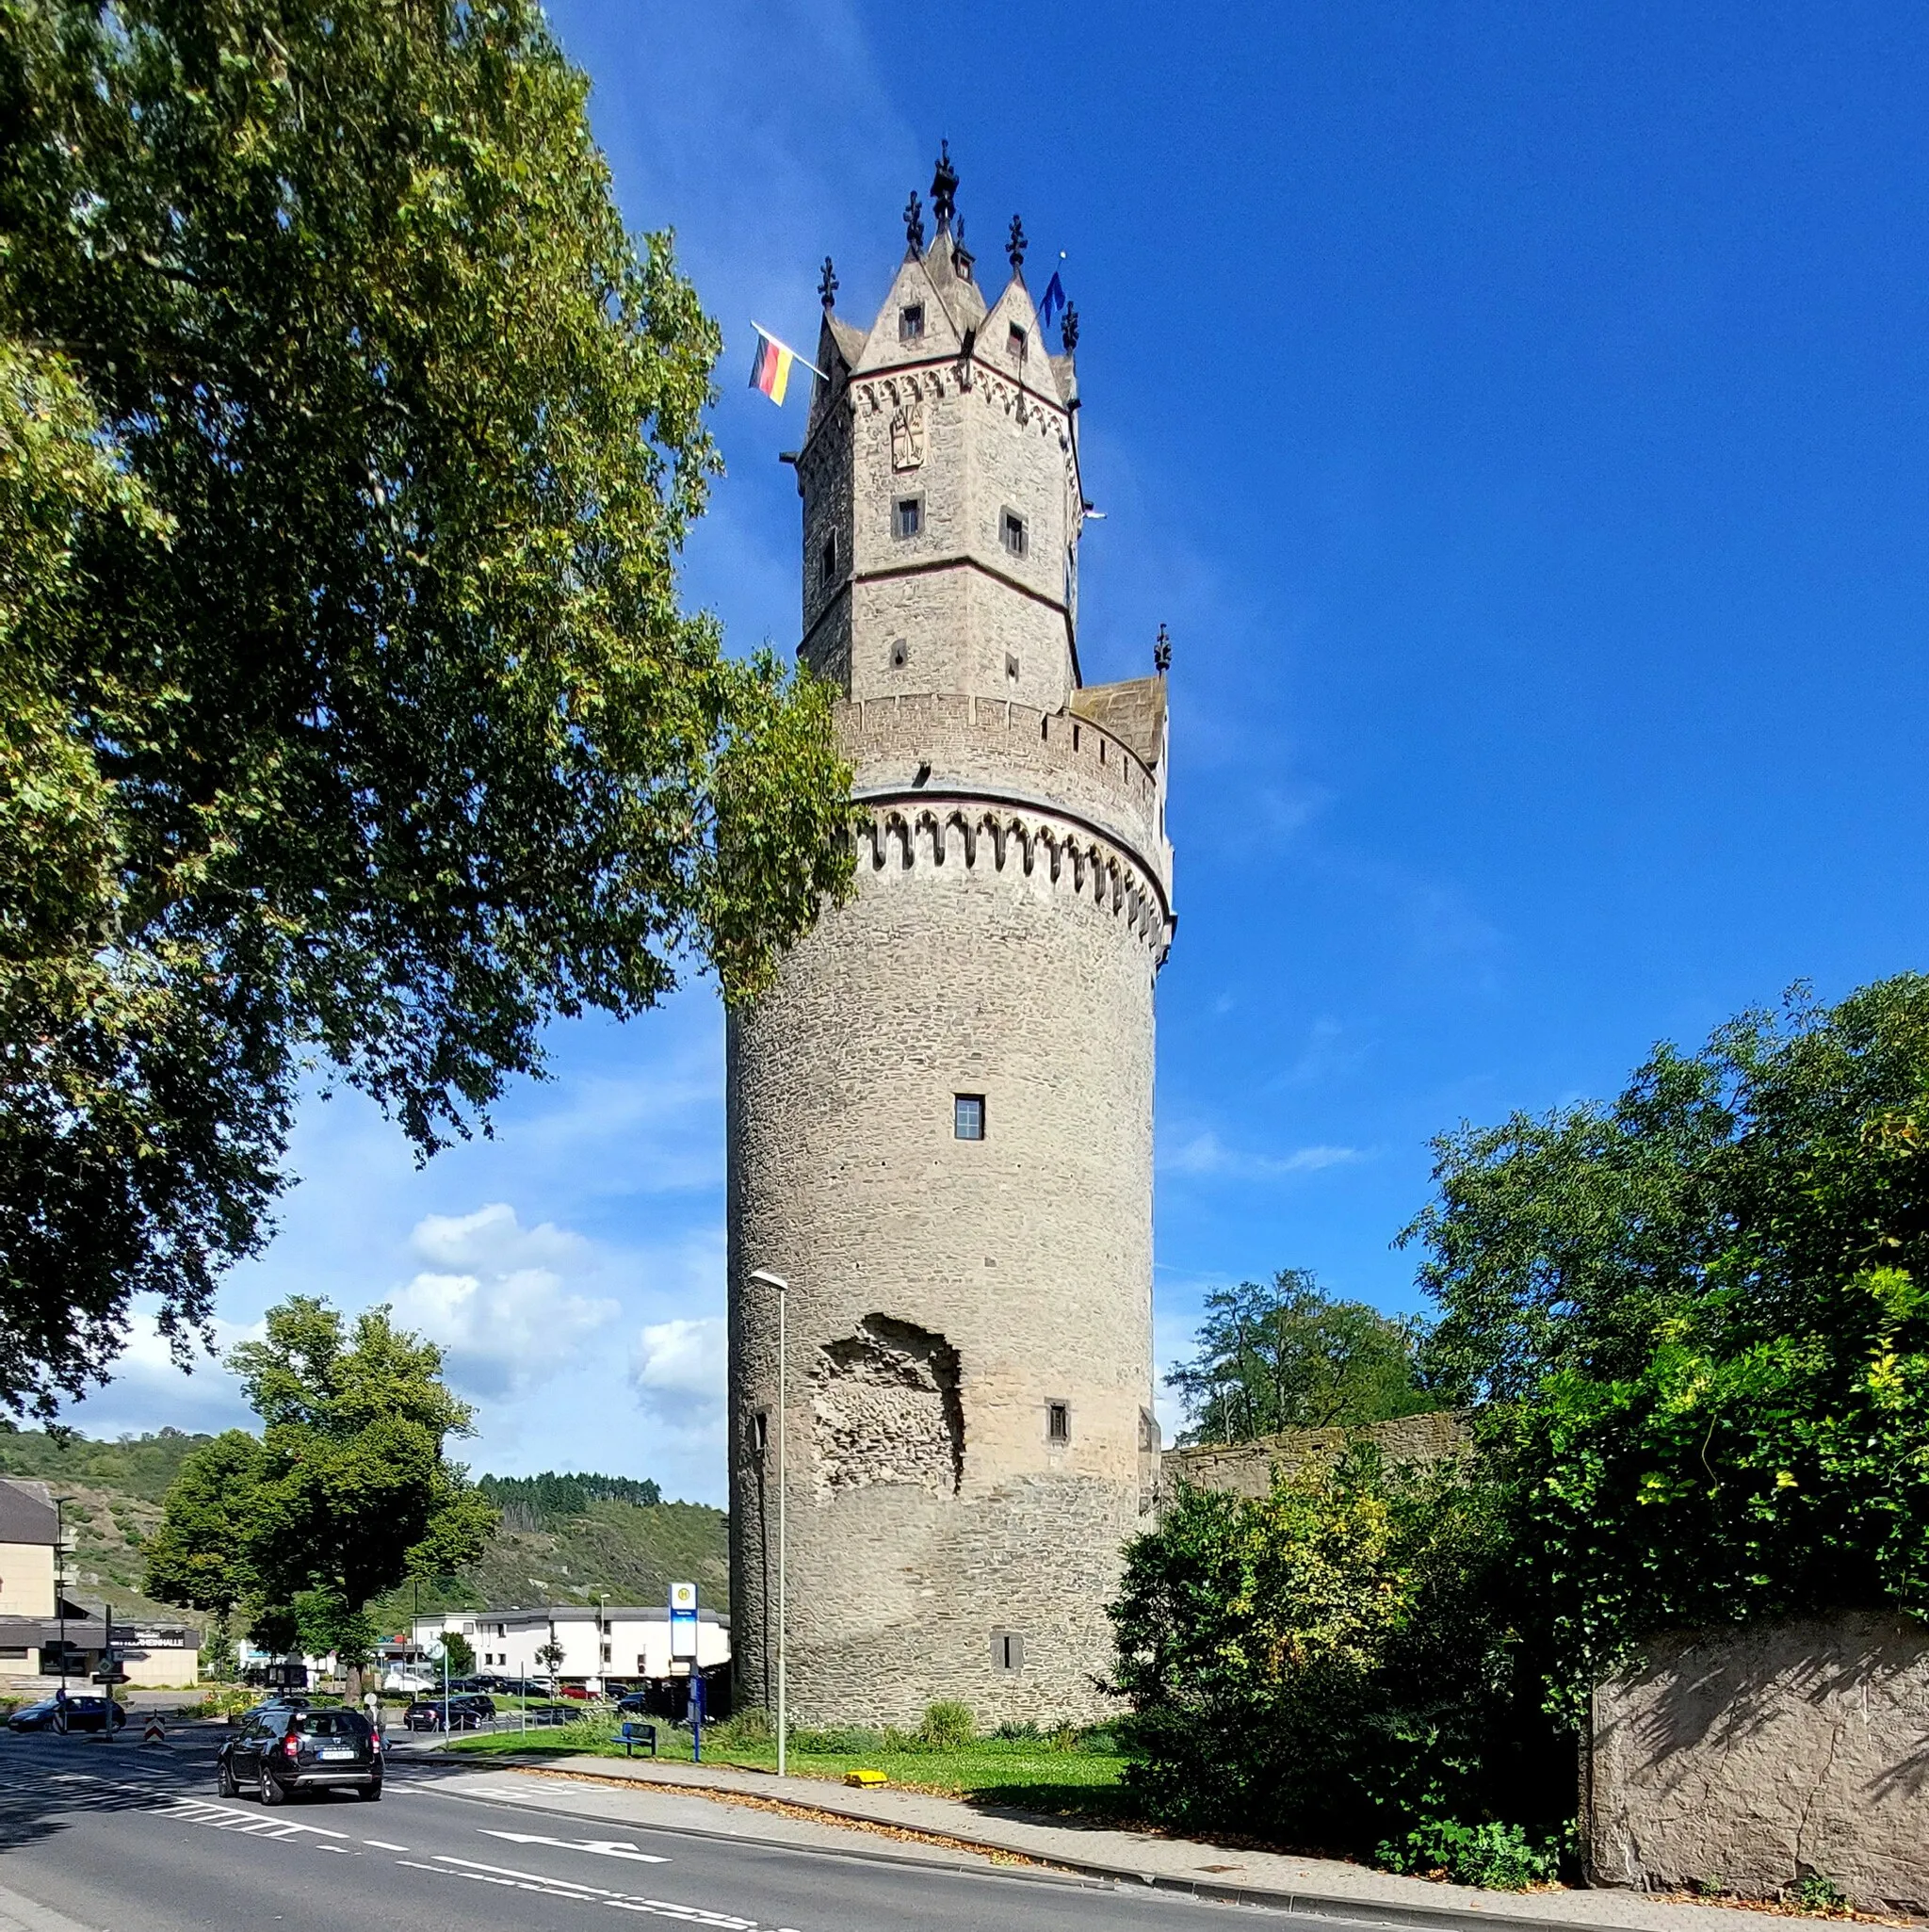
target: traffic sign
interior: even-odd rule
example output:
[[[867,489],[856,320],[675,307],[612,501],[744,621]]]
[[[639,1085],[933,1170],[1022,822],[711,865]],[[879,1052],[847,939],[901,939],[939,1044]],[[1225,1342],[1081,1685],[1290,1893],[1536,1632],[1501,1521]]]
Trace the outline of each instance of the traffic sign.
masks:
[[[123,1683],[128,1680],[126,1671],[121,1666],[117,1664],[104,1667],[91,1673],[91,1681],[98,1684],[106,1685]]]
[[[673,1583],[670,1587],[669,1611],[671,1631],[670,1655],[673,1660],[698,1658],[698,1590],[694,1583]]]

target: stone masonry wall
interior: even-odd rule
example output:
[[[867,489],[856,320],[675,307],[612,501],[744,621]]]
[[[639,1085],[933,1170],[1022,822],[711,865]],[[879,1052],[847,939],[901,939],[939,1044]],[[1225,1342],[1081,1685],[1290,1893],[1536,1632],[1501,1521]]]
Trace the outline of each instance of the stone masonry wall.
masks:
[[[1771,1898],[1808,1873],[1826,1876],[1863,1908],[1929,1910],[1929,1631],[1896,1616],[1862,1613],[1779,1625],[1661,1637],[1646,1645],[1645,1664],[1600,1688],[1595,1697],[1587,1826],[1593,1883],[1646,1889],[1713,1888]]]
[[[1153,941],[1110,906],[1040,866],[966,864],[955,844],[942,866],[926,846],[910,865],[861,863],[857,892],[786,958],[773,991],[730,1021],[728,1056],[731,1280],[766,1267],[789,1280],[787,1417],[791,1704],[801,1722],[914,1722],[935,1697],[964,1697],[981,1721],[1098,1714],[1110,1648],[1103,1608],[1115,1585],[1123,1545],[1152,1502],[1141,1444],[1151,1404],[1151,1119]],[[731,1298],[733,1625],[742,1695],[764,1696],[774,1638],[776,1309],[769,1296],[739,1289]],[[862,1337],[901,1338],[910,1330],[933,1372],[874,1365],[869,1392],[820,1432],[830,1363]],[[953,1351],[962,1453],[954,1484],[942,1481],[944,1350]],[[960,1091],[985,1096],[986,1138],[957,1141],[951,1109]],[[995,1640],[1018,1637],[1023,1663],[1000,1668]],[[1050,1439],[1049,1409],[1069,1409],[1070,1442]],[[855,1449],[869,1477],[849,1482]]]
[[[1355,1437],[1363,1436],[1375,1442],[1389,1464],[1428,1465],[1459,1454],[1471,1441],[1463,1412],[1446,1410],[1381,1421],[1356,1431],[1335,1428],[1289,1431],[1233,1445],[1194,1445],[1166,1450],[1162,1457],[1164,1484],[1182,1481],[1195,1487],[1257,1498],[1269,1494],[1275,1467],[1289,1474],[1312,1461],[1334,1462]]]

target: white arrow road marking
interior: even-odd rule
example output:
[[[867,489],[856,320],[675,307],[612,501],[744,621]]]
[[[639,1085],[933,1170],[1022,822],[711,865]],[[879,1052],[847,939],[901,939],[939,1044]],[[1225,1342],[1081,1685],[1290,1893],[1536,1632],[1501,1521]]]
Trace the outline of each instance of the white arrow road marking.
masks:
[[[550,1836],[496,1829],[482,1828],[481,1834],[522,1844],[538,1844],[637,1862],[664,1863],[673,1861],[669,1857],[642,1852],[628,1841],[571,1841]]]

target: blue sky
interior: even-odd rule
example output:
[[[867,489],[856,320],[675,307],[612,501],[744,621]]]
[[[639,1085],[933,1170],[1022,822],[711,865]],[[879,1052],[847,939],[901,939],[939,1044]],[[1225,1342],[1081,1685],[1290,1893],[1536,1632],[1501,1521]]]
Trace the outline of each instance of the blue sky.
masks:
[[[1656,1038],[1697,1040],[1723,1016],[1807,977],[1825,995],[1924,963],[1929,472],[1929,14],[1901,6],[1126,5],[1012,8],[566,0],[552,18],[594,85],[592,113],[633,227],[675,226],[682,258],[727,336],[715,427],[730,470],[687,558],[688,596],[719,611],[736,648],[796,640],[796,495],[777,460],[802,422],[746,391],[751,317],[807,346],[821,256],[836,257],[844,310],[868,319],[903,242],[897,213],[949,137],[970,237],[990,280],[1013,210],[1078,301],[1087,490],[1108,514],[1084,545],[1082,659],[1093,681],[1144,673],[1159,621],[1175,638],[1172,815],[1182,924],[1159,988],[1158,1295],[1166,1356],[1181,1349],[1206,1287],[1294,1264],[1391,1309],[1415,1307],[1411,1260],[1388,1244],[1427,1195],[1429,1134],[1611,1090]],[[385,1297],[451,1345],[451,1373],[480,1404],[479,1468],[603,1467],[721,1499],[721,1026],[701,988],[640,1024],[559,1030],[554,1084],[515,1094],[495,1137],[414,1170],[399,1137],[353,1099],[304,1114],[283,1235],[223,1295],[228,1335],[296,1287],[352,1307]],[[89,1431],[230,1421],[238,1411],[219,1372],[175,1377],[141,1339],[120,1383],[73,1414]]]

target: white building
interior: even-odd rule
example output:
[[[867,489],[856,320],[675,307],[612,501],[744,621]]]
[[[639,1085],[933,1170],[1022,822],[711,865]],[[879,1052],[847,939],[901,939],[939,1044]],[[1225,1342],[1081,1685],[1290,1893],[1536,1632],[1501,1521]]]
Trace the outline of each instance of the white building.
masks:
[[[687,1666],[673,1668],[670,1651],[670,1619],[667,1606],[554,1606],[523,1609],[494,1609],[420,1615],[412,1622],[413,1641],[425,1652],[438,1651],[444,1632],[461,1633],[474,1648],[478,1672],[545,1679],[552,1673],[537,1653],[555,1642],[563,1655],[554,1673],[559,1681],[600,1691],[606,1680],[625,1683],[687,1675]],[[698,1613],[698,1665],[705,1671],[727,1664],[731,1657],[729,1618],[707,1608]]]

